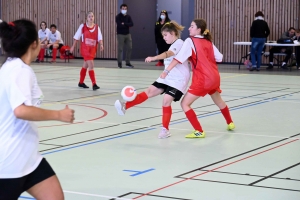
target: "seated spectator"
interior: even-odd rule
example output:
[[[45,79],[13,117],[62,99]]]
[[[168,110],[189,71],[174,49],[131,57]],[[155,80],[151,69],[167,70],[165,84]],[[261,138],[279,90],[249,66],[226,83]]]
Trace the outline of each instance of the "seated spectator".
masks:
[[[300,46],[296,46],[298,47],[295,47],[296,61],[296,63],[297,69],[300,69]],[[300,29],[297,29],[295,32],[295,36],[294,40],[297,40],[300,44]]]
[[[286,55],[285,59],[283,60],[281,68],[285,70],[287,70],[287,63],[288,61],[291,57],[293,50],[293,48],[291,47],[277,46],[270,48],[269,61],[269,66],[265,69],[270,70],[274,69],[273,68],[273,61],[274,53],[285,53]],[[290,27],[288,31],[283,33],[281,37],[279,38],[284,39],[294,39],[295,35],[295,28],[291,27]]]
[[[51,31],[49,35],[49,45],[48,43],[47,47],[52,50],[52,60],[49,62],[52,63],[56,62],[56,59],[57,49],[60,49],[63,45],[63,41],[61,37],[61,33],[57,30],[57,28],[55,24],[52,24],[50,27],[50,31]]]
[[[47,48],[49,37],[50,31],[47,27],[47,25],[45,21],[42,21],[40,24],[40,28],[42,28],[38,31],[38,35],[41,45],[41,47],[40,52],[36,61],[36,62],[40,63],[38,62],[44,62],[45,49]]]

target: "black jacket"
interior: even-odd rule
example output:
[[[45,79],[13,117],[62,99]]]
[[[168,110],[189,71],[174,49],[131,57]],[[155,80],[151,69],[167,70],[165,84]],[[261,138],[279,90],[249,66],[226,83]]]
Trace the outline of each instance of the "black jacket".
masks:
[[[267,38],[269,36],[270,32],[269,27],[266,21],[258,19],[256,21],[255,19],[252,23],[250,31],[250,37],[253,38],[253,37],[256,38]]]
[[[125,35],[129,34],[129,27],[132,27],[133,26],[133,22],[130,16],[126,14],[126,15],[121,14],[123,13],[119,13],[116,17],[117,30],[117,34],[120,34]],[[124,25],[121,24],[124,23]]]
[[[158,43],[165,43],[165,42],[162,35],[161,30],[161,29],[165,23],[169,22],[167,21],[165,21],[164,24],[161,24],[158,20],[155,25],[155,42]]]

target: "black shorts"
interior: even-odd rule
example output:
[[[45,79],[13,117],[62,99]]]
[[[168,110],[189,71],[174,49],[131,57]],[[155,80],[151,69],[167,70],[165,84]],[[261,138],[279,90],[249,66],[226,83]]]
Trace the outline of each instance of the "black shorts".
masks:
[[[173,97],[175,102],[180,100],[183,95],[183,93],[179,90],[177,90],[177,89],[162,83],[157,82],[155,81],[152,85],[156,87],[157,88],[165,90],[160,94],[164,94],[164,93],[169,95]]]
[[[56,49],[60,49],[63,45],[64,44],[59,44],[58,48]],[[52,44],[49,48],[49,49],[53,50],[53,46]]]
[[[44,157],[38,166],[34,171],[27,175],[20,178],[2,179],[0,179],[0,200],[17,200],[21,194],[29,189],[33,186],[41,182],[54,175],[55,175],[55,173]]]

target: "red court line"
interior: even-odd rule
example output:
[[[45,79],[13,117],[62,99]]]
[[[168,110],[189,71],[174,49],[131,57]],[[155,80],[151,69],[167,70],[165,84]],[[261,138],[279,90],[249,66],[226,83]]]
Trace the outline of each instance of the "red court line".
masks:
[[[99,117],[88,120],[85,121],[94,121],[104,117],[107,115],[107,111],[100,108],[95,107],[91,106],[84,105],[78,104],[67,104],[69,105],[73,105],[85,107],[91,108],[95,109],[100,110],[103,112],[103,115],[99,116]],[[76,122],[71,124],[61,124],[55,125],[45,126],[41,126],[37,128],[46,128],[60,126],[64,126],[78,124],[84,123],[84,121],[80,122]]]
[[[236,163],[250,158],[258,155],[275,149],[280,147],[291,143],[299,140],[300,139],[296,139],[288,142],[274,147],[257,153],[240,159],[227,164],[221,166],[201,173],[188,178],[182,180],[168,185],[157,189],[139,196],[138,196],[132,199],[137,199],[148,195],[164,189],[175,185],[192,179],[199,176],[206,174],[213,171]]]

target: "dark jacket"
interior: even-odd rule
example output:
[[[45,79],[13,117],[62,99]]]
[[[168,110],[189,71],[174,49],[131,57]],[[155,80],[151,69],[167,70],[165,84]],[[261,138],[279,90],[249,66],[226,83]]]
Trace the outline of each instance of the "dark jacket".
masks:
[[[269,36],[270,32],[269,27],[266,21],[259,19],[255,20],[252,23],[250,31],[250,37],[253,38],[253,37],[256,38],[267,38]]]
[[[133,22],[130,16],[126,14],[126,15],[121,14],[123,13],[119,13],[116,17],[117,30],[117,34],[120,34],[125,35],[129,34],[129,27],[132,27],[133,26]],[[121,24],[124,23],[124,25]]]
[[[165,42],[162,35],[161,30],[161,29],[165,23],[169,22],[170,21],[165,21],[164,24],[161,24],[158,20],[155,25],[155,42],[158,43],[165,43]]]

